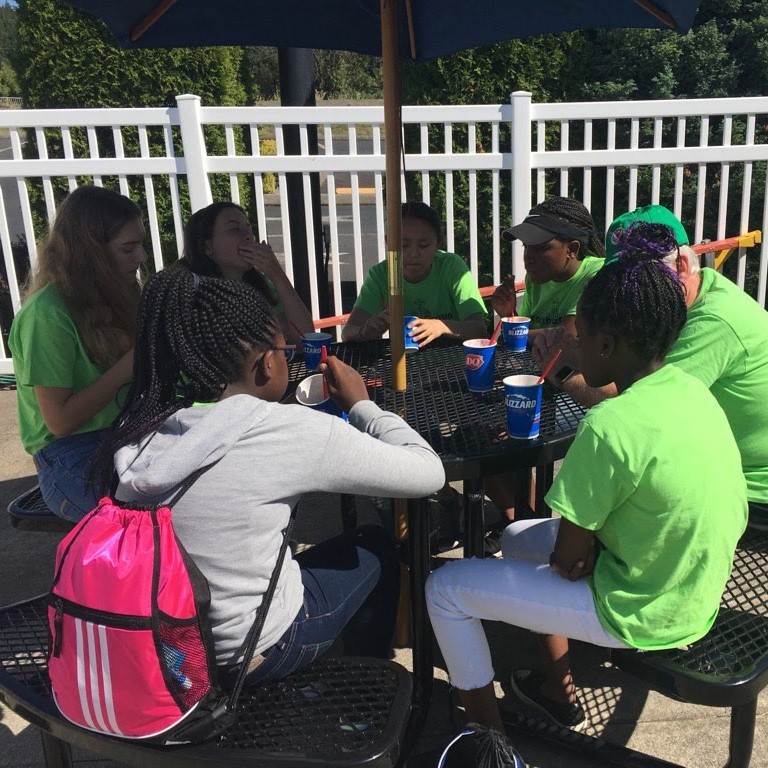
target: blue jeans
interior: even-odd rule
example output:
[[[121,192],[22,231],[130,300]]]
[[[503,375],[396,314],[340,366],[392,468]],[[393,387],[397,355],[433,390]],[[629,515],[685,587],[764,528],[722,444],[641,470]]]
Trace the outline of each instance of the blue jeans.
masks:
[[[330,648],[338,636],[342,634],[344,655],[386,658],[390,656],[399,589],[399,564],[391,534],[377,526],[363,526],[355,531],[342,534],[313,547],[295,557],[300,566],[304,591],[304,603],[294,621],[279,640],[264,653],[264,662],[246,678],[246,685],[256,685],[269,680],[279,679],[308,665]],[[239,667],[230,667],[221,670],[225,687],[232,687]]]
[[[88,484],[87,480],[93,455],[105,437],[107,429],[61,437],[37,452],[34,457],[41,494],[46,504],[55,515],[69,520],[78,521],[95,507],[101,495]]]

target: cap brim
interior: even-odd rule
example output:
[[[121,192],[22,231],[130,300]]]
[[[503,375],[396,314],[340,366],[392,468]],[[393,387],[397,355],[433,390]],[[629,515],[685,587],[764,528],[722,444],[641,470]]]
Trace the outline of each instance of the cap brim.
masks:
[[[532,223],[522,223],[503,231],[502,236],[503,239],[510,242],[518,239],[526,245],[536,245],[545,243],[557,236],[555,234]]]

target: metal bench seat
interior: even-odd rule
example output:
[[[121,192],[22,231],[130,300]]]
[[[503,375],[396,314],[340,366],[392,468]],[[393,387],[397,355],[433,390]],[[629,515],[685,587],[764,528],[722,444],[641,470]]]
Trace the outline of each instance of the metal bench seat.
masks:
[[[758,696],[768,684],[768,527],[757,521],[753,513],[752,521],[738,545],[731,574],[722,598],[718,616],[708,635],[686,647],[660,651],[610,650],[610,660],[622,671],[641,680],[650,688],[673,699],[692,704],[730,708],[729,759],[725,768],[749,768],[752,755]],[[629,768],[681,768],[666,761],[608,741],[596,727],[593,735],[565,730],[531,717],[515,714],[506,722],[514,730],[531,733],[591,757],[594,761]],[[615,703],[604,701],[593,693],[583,701],[602,729],[608,724]]]
[[[54,515],[44,501],[38,485],[36,485],[12,501],[8,506],[8,511],[12,526],[19,530],[53,532],[68,532],[74,527],[75,523]]]
[[[46,596],[0,609],[0,701],[41,729],[48,768],[71,768],[71,744],[128,765],[185,768],[221,766],[259,768],[289,768],[362,765],[380,768],[393,768],[398,761],[410,709],[412,677],[404,668],[393,662],[363,658],[325,658],[283,680],[270,683],[242,694],[237,722],[220,741],[202,745],[173,748],[154,747],[92,733],[63,720],[53,703],[47,668]]]

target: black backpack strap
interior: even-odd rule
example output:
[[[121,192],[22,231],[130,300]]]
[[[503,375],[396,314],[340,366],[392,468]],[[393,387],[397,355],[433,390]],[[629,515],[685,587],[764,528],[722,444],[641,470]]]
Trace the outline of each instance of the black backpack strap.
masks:
[[[283,538],[275,567],[271,576],[269,584],[258,610],[253,624],[246,638],[246,648],[241,667],[233,689],[227,701],[226,708],[231,714],[236,711],[238,700],[252,659],[264,625],[282,567],[287,549],[290,535],[296,516],[299,504],[297,503],[292,510],[287,526],[283,531]]]
[[[222,457],[215,461],[194,471],[179,485],[178,489],[168,501],[162,505],[174,509],[175,506],[186,493],[202,475],[219,463]]]

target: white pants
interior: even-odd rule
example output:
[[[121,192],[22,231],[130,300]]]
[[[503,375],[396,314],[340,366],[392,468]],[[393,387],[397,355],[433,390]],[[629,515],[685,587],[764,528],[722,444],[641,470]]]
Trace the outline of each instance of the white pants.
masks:
[[[487,685],[494,677],[489,648],[481,620],[502,621],[537,633],[561,635],[606,647],[624,648],[628,646],[606,631],[598,619],[591,590],[585,579],[571,582],[549,568],[549,557],[554,548],[559,523],[558,519],[515,521],[503,531],[501,543],[503,558],[471,559],[452,561],[430,575],[426,585],[427,606],[432,624],[453,684],[461,690],[473,690]]]

